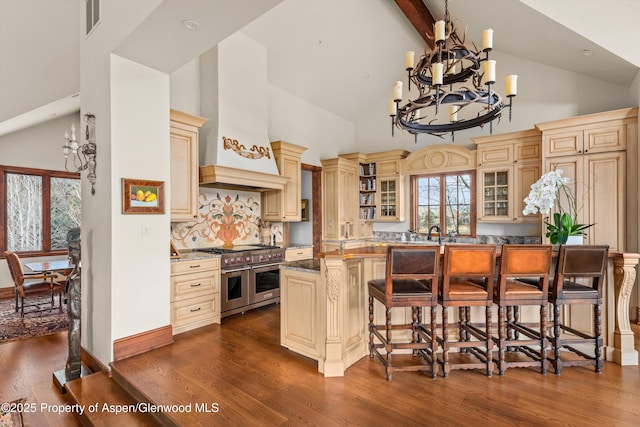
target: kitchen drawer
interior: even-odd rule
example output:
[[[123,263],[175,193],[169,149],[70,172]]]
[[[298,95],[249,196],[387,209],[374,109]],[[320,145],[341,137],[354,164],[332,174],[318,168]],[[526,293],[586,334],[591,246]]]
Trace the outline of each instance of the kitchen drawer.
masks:
[[[220,260],[217,256],[216,258],[208,258],[195,260],[185,261],[179,261],[171,263],[171,275],[177,274],[196,272],[216,269],[220,269]]]
[[[220,323],[220,308],[219,293],[211,294],[171,303],[171,322],[173,329],[173,334],[177,334],[189,330],[204,326],[213,323]]]
[[[306,259],[313,258],[313,247],[308,247],[306,248],[297,248],[287,249],[285,253],[285,261],[289,262],[292,261],[302,260]]]
[[[191,298],[205,294],[209,294],[213,292],[218,293],[219,289],[218,284],[218,272],[207,271],[203,272],[176,275],[171,277],[171,302],[182,300],[187,298]]]

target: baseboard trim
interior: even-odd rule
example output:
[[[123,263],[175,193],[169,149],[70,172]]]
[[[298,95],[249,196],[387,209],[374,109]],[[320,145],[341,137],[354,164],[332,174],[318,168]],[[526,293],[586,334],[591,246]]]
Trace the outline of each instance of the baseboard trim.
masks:
[[[158,328],[115,340],[113,344],[114,357],[114,361],[121,360],[139,354],[173,343],[173,334],[171,325]]]
[[[98,359],[94,355],[88,351],[83,347],[81,347],[80,352],[81,359],[81,363],[89,369],[93,373],[101,371],[105,372],[110,374],[110,369],[106,366]]]
[[[0,299],[5,299],[14,298],[15,296],[15,287],[6,287],[4,288],[0,288]]]

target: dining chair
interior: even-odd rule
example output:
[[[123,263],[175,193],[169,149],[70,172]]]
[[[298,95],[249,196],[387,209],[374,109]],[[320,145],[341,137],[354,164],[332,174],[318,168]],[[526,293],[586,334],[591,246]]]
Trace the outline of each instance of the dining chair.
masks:
[[[62,312],[62,295],[65,287],[54,281],[54,275],[48,272],[30,273],[24,273],[20,259],[16,253],[9,251],[4,252],[15,287],[15,311],[20,310],[20,316],[24,318],[25,298],[28,298],[43,295],[50,295],[51,299],[51,309],[41,309],[39,305],[35,304],[29,305],[39,307],[35,310],[29,311],[30,313],[43,311],[47,311],[54,308],[54,295],[58,294],[59,303],[57,311]]]
[[[369,348],[371,357],[376,357],[385,367],[387,380],[391,382],[393,371],[419,371],[430,370],[433,379],[437,378],[437,357],[436,320],[438,276],[440,255],[440,246],[399,245],[387,247],[385,277],[368,281],[369,303],[369,333],[370,339]],[[411,322],[407,323],[404,319],[399,323],[392,324],[392,308],[411,308]],[[394,350],[410,350],[413,356],[410,363],[396,363],[392,357]],[[379,301],[385,308],[385,324],[374,323],[374,300]],[[422,311],[424,306],[430,308],[430,319],[426,325],[422,323]],[[410,332],[410,338],[393,337],[395,332]],[[373,341],[375,336],[379,342]],[[385,350],[383,355],[379,349]]]

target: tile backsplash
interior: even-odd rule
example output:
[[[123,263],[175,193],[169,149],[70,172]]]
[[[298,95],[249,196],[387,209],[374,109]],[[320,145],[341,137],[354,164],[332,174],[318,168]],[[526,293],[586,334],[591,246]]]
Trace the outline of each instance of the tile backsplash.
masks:
[[[175,246],[180,249],[194,249],[208,247],[254,244],[261,243],[261,210],[261,196],[259,192],[249,192],[201,187],[199,195],[199,209],[197,218],[193,221],[171,224],[171,238]],[[278,223],[269,223],[271,239],[276,235],[276,242],[281,243],[283,238],[282,231],[282,224]]]

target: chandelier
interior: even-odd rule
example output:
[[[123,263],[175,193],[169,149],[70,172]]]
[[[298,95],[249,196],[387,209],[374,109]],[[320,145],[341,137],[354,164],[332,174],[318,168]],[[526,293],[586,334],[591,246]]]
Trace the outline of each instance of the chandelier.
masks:
[[[83,116],[83,119],[86,124],[85,137],[86,143],[80,145],[77,141],[75,124],[71,124],[71,132],[65,131],[65,145],[62,147],[65,160],[65,169],[70,172],[78,172],[87,169],[88,173],[87,177],[91,184],[91,194],[94,195],[95,191],[96,173],[95,175],[96,163],[95,124],[95,115],[88,113]]]
[[[437,21],[434,26],[435,47],[431,53],[425,53],[414,66],[415,51],[408,51],[405,57],[409,93],[413,82],[418,92],[417,96],[401,106],[402,98],[402,81],[395,82],[393,88],[393,98],[390,102],[390,114],[392,121],[392,136],[396,126],[413,134],[424,133],[442,137],[449,132],[454,139],[454,132],[477,127],[481,128],[489,122],[491,133],[493,121],[500,118],[505,107],[501,96],[491,87],[495,83],[496,61],[489,59],[489,53],[492,49],[493,39],[493,29],[483,30],[482,37],[482,49],[478,50],[474,43],[472,48],[465,46],[465,34],[460,38],[450,17],[446,0],[444,20]],[[512,100],[517,93],[517,75],[511,75],[506,77],[506,93],[509,100],[509,120],[511,120]]]

